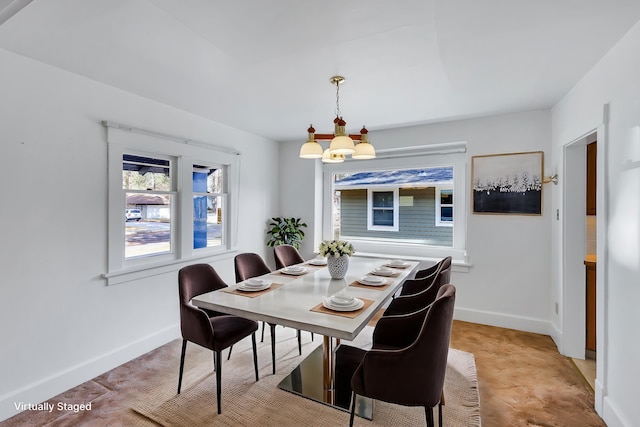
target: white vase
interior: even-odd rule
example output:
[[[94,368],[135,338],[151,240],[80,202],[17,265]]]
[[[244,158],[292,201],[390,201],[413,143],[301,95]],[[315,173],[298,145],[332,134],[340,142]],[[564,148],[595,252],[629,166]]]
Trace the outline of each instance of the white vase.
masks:
[[[330,275],[333,279],[343,279],[345,276],[348,269],[349,259],[349,255],[343,255],[338,257],[334,256],[328,256],[327,261],[328,270]]]

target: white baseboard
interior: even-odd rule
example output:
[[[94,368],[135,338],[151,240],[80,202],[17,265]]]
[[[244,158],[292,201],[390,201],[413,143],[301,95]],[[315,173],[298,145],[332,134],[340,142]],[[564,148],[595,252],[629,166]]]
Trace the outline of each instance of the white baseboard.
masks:
[[[501,313],[484,311],[455,307],[454,318],[458,320],[506,328],[547,335],[551,335],[551,331],[552,327],[550,322],[546,320],[518,316]]]
[[[63,370],[0,397],[0,422],[16,415],[20,412],[15,405],[21,402],[35,404],[43,402],[67,390],[87,381],[173,340],[180,336],[179,326],[177,324],[99,356]]]
[[[560,354],[563,354],[563,332],[557,328],[557,327],[554,323],[550,323],[550,335],[557,347]]]
[[[603,400],[603,406],[601,416],[605,422],[608,427],[632,427],[631,421],[627,420],[610,397],[605,396]]]

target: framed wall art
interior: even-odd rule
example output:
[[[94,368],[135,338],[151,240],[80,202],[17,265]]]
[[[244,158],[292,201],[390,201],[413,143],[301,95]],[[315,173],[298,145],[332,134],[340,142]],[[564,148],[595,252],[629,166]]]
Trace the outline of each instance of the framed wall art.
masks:
[[[543,158],[544,154],[541,150],[533,152],[512,153],[493,155],[472,156],[472,212],[480,214],[503,214],[542,215]]]

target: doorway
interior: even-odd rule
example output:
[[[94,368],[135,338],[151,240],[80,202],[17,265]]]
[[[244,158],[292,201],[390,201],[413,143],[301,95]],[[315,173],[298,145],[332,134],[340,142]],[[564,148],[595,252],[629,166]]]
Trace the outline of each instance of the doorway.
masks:
[[[606,180],[605,168],[606,142],[606,125],[604,124],[584,136],[564,146],[563,153],[563,172],[562,205],[564,210],[562,228],[562,324],[563,342],[562,353],[566,356],[583,360],[587,359],[587,294],[586,290],[587,270],[585,262],[587,251],[592,252],[595,245],[595,256],[591,259],[597,263],[596,276],[596,323],[595,327],[597,358],[595,365],[595,377],[596,409],[602,405],[597,396],[602,396],[606,362],[606,336],[602,335],[606,328],[606,315],[604,302],[606,298],[606,268],[604,244],[606,240],[606,212],[604,208],[606,195],[604,191]],[[590,219],[587,213],[587,145],[597,141],[597,156],[596,167],[596,205],[597,215]],[[588,236],[587,226],[595,228],[595,235]],[[593,377],[593,370],[589,375]]]

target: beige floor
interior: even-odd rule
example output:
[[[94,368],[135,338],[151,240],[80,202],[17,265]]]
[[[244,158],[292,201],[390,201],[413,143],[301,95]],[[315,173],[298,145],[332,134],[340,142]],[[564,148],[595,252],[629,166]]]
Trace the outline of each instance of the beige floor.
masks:
[[[594,399],[593,394],[570,359],[560,355],[552,339],[548,336],[464,322],[454,321],[450,347],[473,353],[476,361],[480,393],[482,427],[604,427],[604,423],[594,410]],[[53,413],[26,411],[0,423],[0,427],[27,426],[129,426],[146,421],[131,410],[132,397],[144,391],[150,377],[161,375],[176,378],[181,344],[176,340],[55,397],[49,401],[76,402],[93,402],[94,410],[79,417],[57,411]]]

